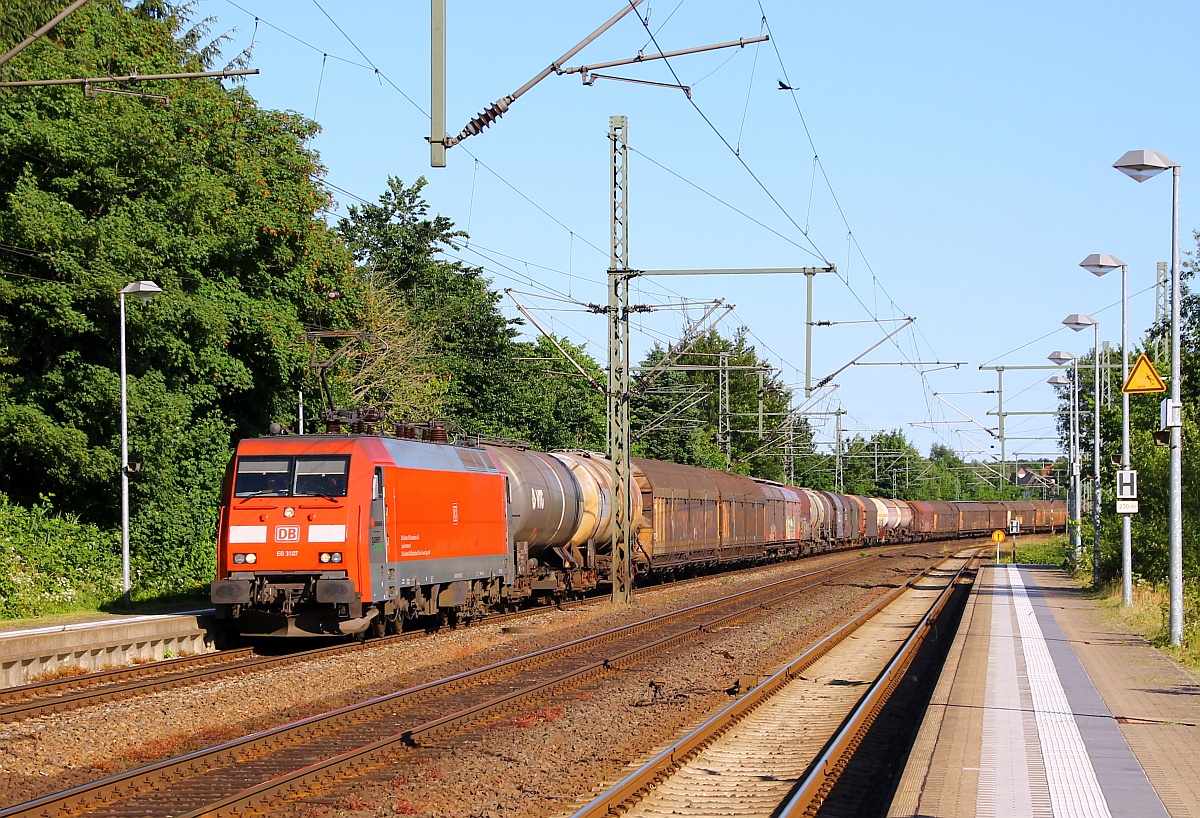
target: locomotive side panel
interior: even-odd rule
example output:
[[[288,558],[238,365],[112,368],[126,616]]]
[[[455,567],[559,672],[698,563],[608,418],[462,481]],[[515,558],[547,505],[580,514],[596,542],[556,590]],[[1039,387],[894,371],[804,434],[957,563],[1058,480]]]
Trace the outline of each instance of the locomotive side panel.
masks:
[[[402,588],[510,575],[507,518],[504,502],[504,476],[500,474],[434,471],[405,468],[384,468],[385,494],[388,510],[387,560],[384,566],[387,580],[382,594],[372,596],[369,602],[396,598],[398,588]]]

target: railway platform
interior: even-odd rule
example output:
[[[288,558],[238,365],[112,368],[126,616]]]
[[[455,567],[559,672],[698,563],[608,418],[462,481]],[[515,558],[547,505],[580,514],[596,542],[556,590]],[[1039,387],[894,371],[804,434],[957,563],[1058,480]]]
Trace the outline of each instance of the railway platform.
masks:
[[[150,614],[98,614],[79,620],[0,627],[0,688],[27,684],[37,675],[68,668],[94,671],[138,661],[160,660],[173,654],[209,652],[216,649],[216,634],[211,609],[192,610],[180,609]]]
[[[986,565],[981,571],[888,812],[890,818],[939,818],[953,816],[1040,818],[1054,816],[1163,818],[1200,817],[1200,679],[1156,651],[1142,639],[1112,630],[1096,603],[1086,599],[1062,570],[1041,566]]]

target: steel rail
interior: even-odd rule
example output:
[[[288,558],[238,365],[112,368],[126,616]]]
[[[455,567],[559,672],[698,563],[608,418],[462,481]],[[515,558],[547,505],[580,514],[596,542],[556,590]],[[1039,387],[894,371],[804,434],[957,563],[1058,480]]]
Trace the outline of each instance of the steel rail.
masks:
[[[178,757],[148,765],[0,810],[0,818],[37,815],[54,816],[92,809],[102,802],[147,788],[161,789],[186,776],[212,770],[219,765],[234,763],[286,742],[310,739],[336,731],[340,721],[372,719],[374,713],[391,714],[400,701],[408,703],[457,690],[493,676],[509,675],[524,666],[535,666],[578,653],[587,648],[652,629],[677,619],[817,578],[809,588],[863,570],[879,560],[873,556],[860,556],[837,565],[787,578],[722,598],[675,611],[548,648],[351,705]],[[336,771],[385,747],[414,741],[414,730],[408,730],[341,754],[326,762],[316,763],[249,788],[188,814],[231,814],[246,804],[245,797],[268,797],[259,792],[272,792],[276,784],[295,787],[295,782]],[[599,662],[601,671],[631,658],[631,650]],[[447,728],[449,722],[420,724],[416,737]],[[761,603],[744,608],[745,613],[769,606]],[[495,706],[510,703],[523,692],[519,691]],[[698,634],[711,623],[688,630]],[[681,638],[678,633],[653,644]],[[582,670],[594,672],[594,662]],[[562,678],[551,682],[561,684]]]
[[[61,694],[71,694],[88,687],[140,678],[156,673],[172,672],[177,669],[238,660],[252,655],[253,651],[248,647],[190,656],[184,656],[121,668],[114,668],[62,677],[57,679],[0,689],[0,721],[4,721],[8,705],[36,698]]]
[[[422,639],[429,634],[423,631],[410,631],[361,642],[346,642],[279,656],[254,656],[254,648],[240,648],[194,656],[182,657],[123,668],[117,668],[0,690],[0,724],[40,715],[63,712],[80,707],[171,689],[227,675],[231,677],[251,672],[276,668],[401,641]],[[488,616],[488,624],[494,624],[525,617],[546,610],[542,607]],[[557,606],[565,610],[593,600],[563,601]]]
[[[626,804],[656,781],[669,776],[689,759],[716,740],[777,693],[919,581],[955,557],[950,557],[938,565],[924,570],[876,601],[849,621],[836,628],[803,653],[749,692],[710,718],[573,814],[570,818],[597,818],[611,814]],[[954,587],[972,560],[968,559],[940,596],[939,601]],[[923,633],[930,614],[926,615],[913,631]],[[939,612],[942,605],[934,602]]]
[[[138,679],[192,667],[199,667],[244,660],[254,652],[252,648],[235,648],[206,654],[179,657],[125,667],[104,669],[61,678],[0,689],[0,723],[59,710],[66,710],[75,693],[102,685]],[[429,632],[413,631],[361,642],[345,643],[303,651],[277,658],[285,664],[300,660],[380,645],[393,640],[418,638]],[[564,600],[505,613],[493,613],[477,621],[487,624],[497,624],[542,612],[551,607],[561,610],[597,602],[601,598],[589,596],[583,599]],[[734,577],[749,574],[815,555],[805,555],[720,573],[721,577]],[[715,574],[648,584],[644,590],[685,587],[712,579]],[[113,686],[103,688],[112,694],[108,696],[98,695],[91,699],[79,698],[77,706],[100,703],[109,698],[120,698],[127,692],[152,692],[146,690],[134,691],[130,688]],[[61,703],[62,707],[48,707],[43,710],[12,707],[30,700],[57,695],[56,703]],[[909,544],[885,544],[880,547],[891,549]],[[259,664],[258,669],[268,669],[271,665]],[[264,656],[263,663],[272,661]]]
[[[630,664],[646,656],[681,643],[691,636],[711,631],[715,626],[760,610],[769,610],[772,605],[761,603],[749,606],[618,654],[591,662],[581,667],[455,712],[276,778],[190,812],[182,814],[175,818],[201,818],[205,816],[238,816],[248,809],[262,809],[274,799],[302,791],[315,780],[336,774],[343,777],[376,765],[371,756],[404,745],[419,745],[421,741],[446,732],[459,725],[514,706],[526,700],[547,695],[595,676]],[[875,560],[861,558],[848,563],[778,582],[640,622],[597,635],[608,636],[616,632],[644,630],[643,625],[668,621],[682,614],[697,611],[806,578],[832,572],[839,568]],[[773,600],[777,604],[835,579],[854,574],[871,566],[860,566],[791,591]],[[597,637],[585,637],[575,642],[589,642]]]
[[[865,735],[907,671],[937,617],[942,611],[977,556],[964,560],[963,565],[949,582],[872,685],[851,711],[795,786],[792,794],[778,813],[779,818],[794,818],[798,816],[814,816]]]

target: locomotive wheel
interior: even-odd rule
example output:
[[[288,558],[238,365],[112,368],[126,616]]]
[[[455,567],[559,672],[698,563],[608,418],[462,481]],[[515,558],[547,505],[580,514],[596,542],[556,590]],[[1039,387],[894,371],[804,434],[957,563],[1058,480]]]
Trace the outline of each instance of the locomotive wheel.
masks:
[[[367,628],[367,636],[370,638],[381,638],[385,635],[387,622],[386,618],[381,614],[372,619]]]

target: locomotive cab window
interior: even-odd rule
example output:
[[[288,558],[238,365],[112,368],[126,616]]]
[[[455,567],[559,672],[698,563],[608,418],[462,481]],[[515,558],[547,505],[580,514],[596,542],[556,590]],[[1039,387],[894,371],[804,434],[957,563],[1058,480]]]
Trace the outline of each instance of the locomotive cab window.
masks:
[[[269,496],[287,496],[289,492],[292,458],[288,457],[275,457],[246,456],[239,458],[235,480],[234,495],[238,497]]]
[[[331,497],[347,497],[347,481],[349,457],[310,457],[300,456],[296,458],[294,494],[298,496],[312,496],[319,495]]]

